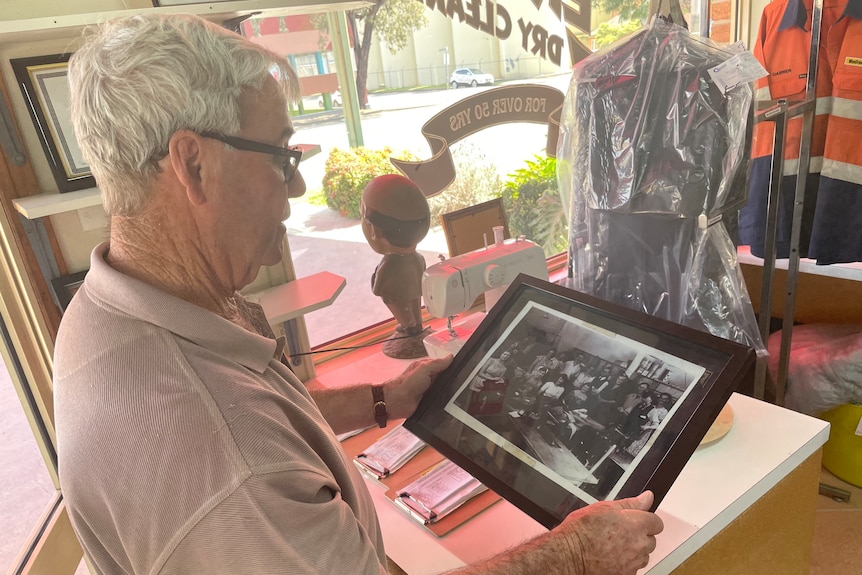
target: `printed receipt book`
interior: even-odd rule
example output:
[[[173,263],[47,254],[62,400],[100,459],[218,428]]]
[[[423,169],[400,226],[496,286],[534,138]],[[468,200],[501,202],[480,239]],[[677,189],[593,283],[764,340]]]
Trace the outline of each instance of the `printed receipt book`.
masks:
[[[412,482],[398,489],[393,502],[425,525],[437,522],[471,499],[487,490],[485,486],[451,461],[445,460]]]
[[[354,461],[360,469],[378,479],[383,479],[400,468],[425,446],[425,443],[403,427],[399,425],[387,433],[355,457]]]

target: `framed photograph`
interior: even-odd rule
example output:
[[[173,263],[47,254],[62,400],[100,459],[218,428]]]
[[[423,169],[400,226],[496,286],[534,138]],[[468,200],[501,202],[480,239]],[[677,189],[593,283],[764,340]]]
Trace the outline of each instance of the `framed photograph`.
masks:
[[[443,228],[450,257],[467,253],[494,243],[493,227],[498,226],[503,226],[504,239],[508,239],[510,235],[503,202],[501,198],[496,198],[476,205],[446,213],[441,216]]]
[[[82,271],[52,279],[51,283],[61,309],[61,311],[65,311],[72,298],[80,286],[83,282],[86,275],[87,271]]]
[[[11,64],[29,110],[33,122],[60,192],[68,192],[95,187],[95,181],[88,166],[83,158],[72,127],[70,107],[70,94],[67,79],[67,71],[70,54],[62,54],[10,60]]]
[[[734,390],[753,373],[754,351],[736,343],[625,308],[522,274],[514,281],[424,397],[417,410],[403,426],[548,528],[558,525],[569,512],[594,502],[634,496],[649,488],[655,493],[657,507]]]

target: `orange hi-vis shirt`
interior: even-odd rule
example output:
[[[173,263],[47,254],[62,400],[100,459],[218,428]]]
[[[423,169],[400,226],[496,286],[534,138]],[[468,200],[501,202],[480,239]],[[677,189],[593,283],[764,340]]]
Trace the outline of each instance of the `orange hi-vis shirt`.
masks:
[[[824,0],[822,15],[815,94],[815,115],[810,145],[809,177],[806,182],[799,247],[800,255],[813,258],[822,264],[862,261],[862,146],[857,142],[862,134],[862,0]],[[757,101],[777,100],[800,101],[804,99],[808,73],[812,0],[775,0],[764,9],[754,53],[770,74],[756,82]],[[762,256],[766,225],[771,158],[773,150],[774,124],[765,120],[755,125],[748,203],[740,213],[739,234],[741,243],[750,245],[753,254]],[[784,148],[784,178],[781,183],[778,220],[777,257],[788,257],[801,136],[802,116],[788,119]]]
[[[757,41],[753,47],[754,54],[768,72],[768,76],[757,80],[755,98],[759,101],[785,99],[789,101],[801,101],[805,99],[809,64],[809,49],[811,37],[810,14],[813,0],[784,0],[772,2],[765,7],[761,19]],[[832,74],[825,57],[825,46],[831,27],[842,15],[847,0],[824,0],[822,15],[817,77],[815,88],[816,101],[814,122],[811,142],[809,172],[816,173],[820,171],[827,130],[828,115],[831,107]],[[800,147],[802,116],[789,119],[785,135],[784,154],[785,159],[784,174],[789,175],[796,174]],[[774,123],[763,121],[755,125],[752,153],[753,158],[768,156],[773,153]]]
[[[826,39],[825,50],[829,67],[832,74],[831,82],[832,86],[822,169],[823,176],[862,185],[862,145],[859,140],[862,135],[862,0],[853,0],[848,2],[842,17],[833,24]]]
[[[832,75],[832,88],[820,180],[809,248],[809,257],[816,259],[819,264],[844,263],[862,261],[862,145],[859,140],[862,135],[862,0],[849,0],[839,20],[830,28],[825,43],[826,59]]]

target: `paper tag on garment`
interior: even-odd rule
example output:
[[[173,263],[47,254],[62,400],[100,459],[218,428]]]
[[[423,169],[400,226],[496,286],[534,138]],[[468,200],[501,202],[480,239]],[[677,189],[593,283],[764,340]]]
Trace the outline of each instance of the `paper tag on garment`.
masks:
[[[725,47],[726,50],[732,53],[737,54],[747,51],[744,41],[740,41],[733,44],[731,44]]]
[[[862,436],[862,418],[860,418],[860,420],[857,426],[855,431],[855,435],[860,436]]]
[[[708,70],[713,81],[725,95],[731,89],[740,84],[754,81],[767,75],[767,71],[763,67],[750,51],[746,50],[738,53],[724,62]]]

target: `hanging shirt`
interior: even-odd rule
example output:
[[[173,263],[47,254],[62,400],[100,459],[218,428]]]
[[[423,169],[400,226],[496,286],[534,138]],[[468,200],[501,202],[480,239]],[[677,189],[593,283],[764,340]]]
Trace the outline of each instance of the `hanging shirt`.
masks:
[[[818,264],[844,263],[862,261],[862,146],[859,141],[862,130],[862,0],[849,0],[839,19],[831,27],[826,38],[824,58],[832,73],[831,104],[826,135],[820,181],[808,257],[816,259]]]
[[[753,47],[754,54],[768,72],[768,76],[757,80],[755,97],[759,101],[785,99],[791,102],[805,100],[809,66],[811,34],[809,13],[814,0],[775,0],[764,8],[761,18],[758,37]],[[741,243],[750,245],[752,254],[763,257],[775,126],[772,121],[760,121],[754,127],[748,203],[740,212],[739,233]],[[832,73],[828,66],[819,65],[815,87],[815,115],[811,137],[809,175],[806,184],[800,245],[801,255],[806,256],[810,238],[818,190],[830,105]],[[777,257],[788,257],[802,128],[802,115],[787,119],[784,143],[784,177],[781,183],[778,220],[777,245]],[[841,16],[846,0],[824,0],[821,20],[820,53],[824,52],[825,40],[833,23]]]
[[[857,199],[862,191],[862,178],[859,174],[862,156],[854,139],[861,133],[858,117],[862,98],[857,78],[862,77],[862,57],[859,22],[862,0],[823,0],[817,76],[815,87],[815,114],[810,144],[809,175],[806,182],[799,247],[800,256],[813,258],[822,264],[862,260],[862,200]],[[754,53],[770,74],[757,82],[757,100],[804,101],[810,53],[810,13],[813,0],[776,0],[764,8]],[[774,122],[762,121],[755,126],[748,203],[740,213],[739,234],[741,243],[750,245],[752,254],[763,257],[774,132]],[[788,257],[801,136],[802,115],[788,119],[784,145],[784,176],[781,183],[777,229],[777,257]]]

